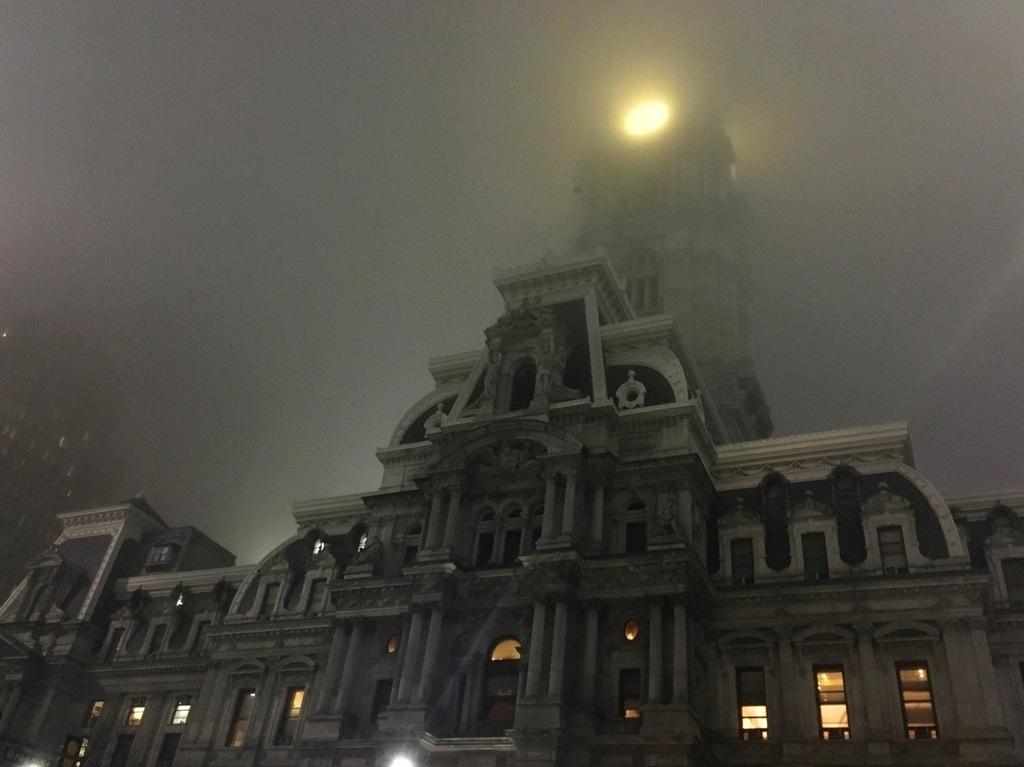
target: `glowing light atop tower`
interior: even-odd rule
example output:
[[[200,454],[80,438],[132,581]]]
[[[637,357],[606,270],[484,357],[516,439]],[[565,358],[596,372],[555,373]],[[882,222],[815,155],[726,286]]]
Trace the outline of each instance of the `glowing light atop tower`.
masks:
[[[667,124],[670,114],[669,106],[664,102],[660,101],[649,101],[634,107],[625,118],[624,127],[627,134],[634,136],[645,136],[661,130]]]

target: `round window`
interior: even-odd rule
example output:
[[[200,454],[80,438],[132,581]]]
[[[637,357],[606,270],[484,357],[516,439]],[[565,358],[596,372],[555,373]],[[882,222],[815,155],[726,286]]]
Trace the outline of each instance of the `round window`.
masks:
[[[624,624],[623,633],[627,642],[632,642],[638,637],[640,628],[638,622],[634,619],[630,619]]]

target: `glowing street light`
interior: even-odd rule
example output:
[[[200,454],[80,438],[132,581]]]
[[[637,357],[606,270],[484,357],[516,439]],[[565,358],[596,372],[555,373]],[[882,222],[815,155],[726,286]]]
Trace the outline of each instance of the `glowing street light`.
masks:
[[[669,106],[664,101],[649,101],[634,107],[625,118],[624,127],[625,132],[632,136],[645,136],[659,131],[667,124],[670,114]]]

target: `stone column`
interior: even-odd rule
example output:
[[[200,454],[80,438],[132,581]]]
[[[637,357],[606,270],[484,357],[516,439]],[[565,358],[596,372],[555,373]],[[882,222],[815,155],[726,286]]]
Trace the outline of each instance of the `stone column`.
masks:
[[[461,495],[461,488],[456,487],[452,489],[448,513],[444,530],[444,535],[443,548],[449,550],[454,546],[456,533],[458,526]]]
[[[797,671],[789,629],[781,628],[777,632],[779,653],[780,677],[782,682],[780,691],[782,703],[782,733],[784,737],[797,739],[801,738],[801,728],[800,695],[804,692],[801,688],[801,681]],[[769,716],[771,722],[771,712]]]
[[[389,706],[394,705],[398,700],[399,685],[402,678],[409,638],[409,621],[404,621],[402,627],[399,642],[398,657],[396,658],[395,671],[395,676],[389,700]]]
[[[546,605],[543,601],[537,601],[534,606],[528,662],[526,693],[527,699],[536,699],[540,694],[540,685],[545,653],[544,652]]]
[[[981,618],[970,621],[969,628],[977,664],[977,677],[983,696],[983,700],[987,710],[987,722],[992,727],[1000,727],[1004,726],[1003,713],[999,698],[999,688],[992,659],[990,645]]]
[[[565,665],[568,615],[568,605],[566,601],[560,599],[555,605],[554,620],[552,638],[552,651],[547,696],[554,700],[560,700],[564,690]]]
[[[561,535],[567,537],[572,537],[574,533],[576,497],[576,492],[577,472],[573,470],[566,473],[566,480],[561,527]]]
[[[440,647],[441,633],[443,616],[440,606],[434,606],[431,611],[423,660],[416,696],[416,703],[424,703],[428,697]]]
[[[650,605],[650,616],[649,639],[648,643],[649,655],[648,693],[647,698],[648,703],[663,703],[662,685],[663,667],[663,645],[662,604],[657,600]]]
[[[351,698],[351,690],[353,677],[360,662],[358,657],[360,642],[363,626],[361,621],[357,620],[352,622],[351,633],[346,650],[345,659],[338,691],[335,700],[334,711],[345,715],[345,707]]]
[[[587,606],[584,645],[582,685],[582,702],[584,707],[590,708],[594,705],[597,671],[597,656],[599,621],[599,609],[597,605],[592,604]]]
[[[672,699],[675,704],[689,705],[688,643],[686,605],[678,601],[673,604],[673,682]]]
[[[592,508],[590,538],[595,547],[599,549],[603,545],[604,529],[604,504],[605,488],[603,478],[599,478],[595,487]]]
[[[323,675],[317,703],[317,711],[326,712],[337,691],[335,684],[343,662],[347,654],[347,642],[348,636],[344,626],[339,625],[334,630],[327,664]]]
[[[951,685],[953,689],[959,726],[963,729],[970,729],[983,726],[984,692],[978,687],[977,668],[974,662],[973,645],[965,620],[950,620],[942,624],[942,642],[946,655]],[[934,694],[935,685],[933,678],[929,680]],[[930,670],[934,678],[934,671]]]
[[[885,737],[885,721],[882,708],[883,694],[878,685],[877,665],[874,646],[873,633],[873,628],[871,624],[854,624],[857,635],[858,654],[860,670],[859,678],[862,686],[862,695],[866,712],[867,732],[869,737]]]
[[[550,541],[555,532],[556,512],[555,507],[556,485],[556,478],[553,472],[549,471],[546,477],[543,518],[542,525],[541,541]]]
[[[438,533],[441,523],[441,518],[443,498],[443,490],[440,488],[435,488],[431,500],[431,508],[428,516],[424,541],[424,550],[435,550],[437,543]]]
[[[397,702],[409,702],[417,676],[417,661],[422,633],[423,616],[419,610],[415,610],[412,615],[409,633],[409,639],[399,682],[399,688],[397,698]]]

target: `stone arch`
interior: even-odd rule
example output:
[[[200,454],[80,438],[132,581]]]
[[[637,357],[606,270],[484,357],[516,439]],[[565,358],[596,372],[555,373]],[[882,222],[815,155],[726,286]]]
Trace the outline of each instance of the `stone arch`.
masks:
[[[463,439],[454,444],[425,466],[425,472],[461,471],[466,468],[469,459],[489,447],[493,448],[506,439],[527,442],[540,446],[544,454],[581,454],[585,448],[581,442],[563,430],[544,421],[532,419],[514,419],[491,423],[473,430]]]

